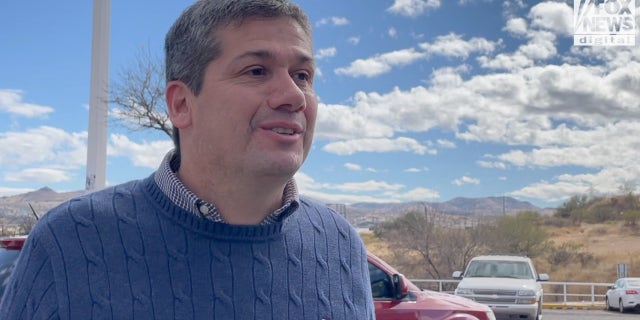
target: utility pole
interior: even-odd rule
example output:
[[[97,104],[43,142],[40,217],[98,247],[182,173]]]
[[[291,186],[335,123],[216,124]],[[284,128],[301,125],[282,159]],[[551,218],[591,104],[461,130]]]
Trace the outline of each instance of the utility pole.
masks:
[[[506,214],[506,198],[503,194],[502,201],[502,211],[504,217]]]
[[[333,209],[341,215],[346,219],[347,217],[347,209],[345,204],[334,204],[330,203],[325,205]]]
[[[107,141],[108,107],[109,57],[110,22],[110,0],[93,0],[93,23],[90,95],[87,154],[86,177],[86,181],[85,190],[90,191],[98,190],[105,187],[106,179],[106,157]]]

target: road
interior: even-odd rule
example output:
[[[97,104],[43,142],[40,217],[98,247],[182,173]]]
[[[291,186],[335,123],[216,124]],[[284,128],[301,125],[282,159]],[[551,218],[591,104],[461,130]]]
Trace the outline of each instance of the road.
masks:
[[[622,314],[618,312],[601,310],[543,310],[543,320],[608,320],[631,319],[640,319],[640,312],[630,312]]]

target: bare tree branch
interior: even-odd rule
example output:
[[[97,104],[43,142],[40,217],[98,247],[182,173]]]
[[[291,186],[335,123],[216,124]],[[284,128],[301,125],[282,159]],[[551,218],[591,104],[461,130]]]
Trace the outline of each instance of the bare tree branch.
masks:
[[[172,126],[170,122],[164,97],[165,85],[163,64],[159,58],[155,58],[147,51],[142,51],[137,54],[135,64],[121,71],[117,81],[111,84],[109,103],[118,106],[110,110],[116,123],[134,131],[150,129],[158,130],[165,133],[168,137],[172,138]]]

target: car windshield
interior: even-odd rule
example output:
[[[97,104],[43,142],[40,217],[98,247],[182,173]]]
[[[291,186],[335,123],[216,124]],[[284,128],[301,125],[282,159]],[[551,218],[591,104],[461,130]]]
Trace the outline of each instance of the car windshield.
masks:
[[[9,275],[13,269],[14,264],[20,252],[19,250],[9,250],[4,248],[0,248],[0,298],[5,290],[4,289],[7,284]]]
[[[480,260],[475,260],[470,263],[466,272],[465,277],[500,277],[505,278],[528,279],[532,279],[533,277],[531,270],[526,262],[518,261],[506,261],[490,260],[486,261]]]

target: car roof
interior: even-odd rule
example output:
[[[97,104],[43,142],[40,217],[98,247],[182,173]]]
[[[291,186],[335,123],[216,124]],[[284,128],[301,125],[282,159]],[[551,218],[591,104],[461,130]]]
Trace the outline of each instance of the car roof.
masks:
[[[0,247],[5,249],[12,250],[21,250],[28,236],[24,235],[19,235],[17,236],[9,236],[0,238]]]
[[[367,250],[367,255],[368,261],[378,265],[380,267],[386,272],[389,273],[399,273],[395,268],[390,265],[385,261],[378,257],[374,254],[368,251]]]
[[[481,256],[477,256],[471,259],[471,261],[476,260],[486,260],[505,261],[530,261],[531,259],[527,257],[523,256],[507,255],[483,255]]]

